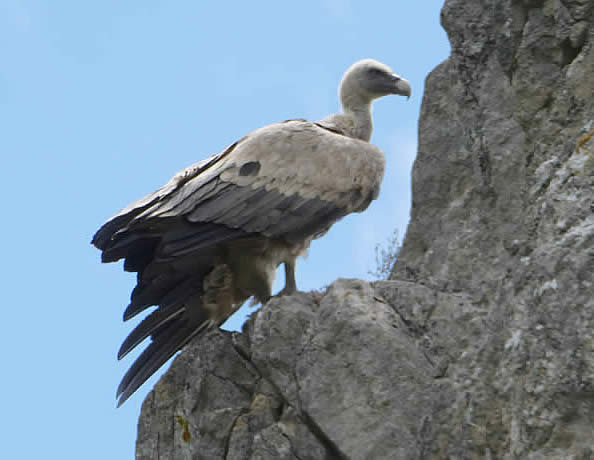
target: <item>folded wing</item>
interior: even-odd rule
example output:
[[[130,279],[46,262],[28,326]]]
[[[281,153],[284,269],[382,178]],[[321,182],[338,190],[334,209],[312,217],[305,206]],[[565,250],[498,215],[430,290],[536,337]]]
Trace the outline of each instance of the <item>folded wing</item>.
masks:
[[[102,260],[107,263],[125,258],[124,269],[138,273],[138,281],[124,315],[125,321],[152,306],[158,307],[137,326],[123,344],[118,357],[122,358],[149,336],[153,341],[134,363],[123,379],[118,390],[120,405],[164,363],[195,336],[210,326],[221,324],[252,294],[263,301],[259,288],[238,288],[233,269],[223,263],[225,255],[241,244],[253,251],[265,251],[274,244],[300,247],[327,231],[332,224],[347,214],[364,210],[378,194],[384,168],[384,157],[380,150],[366,142],[348,137],[303,120],[293,120],[260,129],[242,139],[219,154],[185,169],[159,190],[127,207],[103,225],[93,238],[93,244],[102,250]]]

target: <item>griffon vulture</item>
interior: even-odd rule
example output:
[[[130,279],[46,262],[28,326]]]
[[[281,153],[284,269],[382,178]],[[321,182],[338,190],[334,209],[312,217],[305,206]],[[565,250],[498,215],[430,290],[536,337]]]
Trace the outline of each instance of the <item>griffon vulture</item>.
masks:
[[[152,340],[125,375],[117,390],[118,406],[128,399],[159,367],[197,335],[211,327],[220,325],[250,297],[263,304],[269,299],[277,267],[282,263],[285,267],[286,285],[280,294],[290,294],[296,291],[295,272],[296,259],[307,250],[312,240],[325,234],[334,223],[348,214],[365,210],[378,195],[385,167],[384,153],[369,143],[372,130],[371,104],[374,99],[391,94],[410,96],[411,86],[387,66],[367,58],[352,65],[345,74],[340,85],[340,97],[343,111],[318,122],[295,119],[258,129],[215,155],[183,170],[157,191],[132,204],[107,221],[94,236],[92,243],[102,251],[102,262],[110,262],[125,259],[124,270],[137,273],[137,283],[123,317],[126,321],[152,306],[158,307],[140,323],[123,342],[118,354],[120,360],[149,336]]]

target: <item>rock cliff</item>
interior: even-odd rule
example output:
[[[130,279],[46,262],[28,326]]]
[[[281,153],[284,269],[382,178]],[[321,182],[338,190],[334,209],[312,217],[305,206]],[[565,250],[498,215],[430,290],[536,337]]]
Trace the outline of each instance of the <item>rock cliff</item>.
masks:
[[[441,19],[452,45],[452,56],[429,75],[420,119],[418,156],[414,166],[412,219],[391,280],[375,283],[353,280],[338,280],[326,291],[272,300],[248,321],[242,334],[214,331],[181,353],[143,404],[137,443],[137,459],[534,459],[594,459],[594,2],[574,0],[446,0]]]

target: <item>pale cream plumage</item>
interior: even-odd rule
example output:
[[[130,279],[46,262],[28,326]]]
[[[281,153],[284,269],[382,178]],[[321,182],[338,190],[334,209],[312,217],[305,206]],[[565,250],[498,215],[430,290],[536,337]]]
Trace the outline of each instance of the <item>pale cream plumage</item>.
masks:
[[[296,290],[294,270],[297,258],[307,250],[312,239],[321,236],[338,220],[350,213],[363,211],[378,194],[385,166],[384,154],[376,147],[368,143],[372,130],[371,104],[374,99],[389,94],[410,95],[410,85],[382,63],[366,59],[353,65],[342,80],[340,94],[344,112],[316,123],[303,120],[290,120],[256,130],[219,154],[185,169],[158,191],[130,205],[103,225],[93,238],[93,244],[103,251],[102,261],[109,262],[125,258],[125,270],[138,272],[138,282],[124,316],[125,321],[153,305],[159,307],[140,323],[124,342],[117,357],[122,357],[145,339],[151,337],[152,341],[126,374],[118,389],[120,405],[151,375],[190,340],[208,327],[222,324],[247,298],[254,297],[262,303],[270,298],[276,267],[285,263],[286,285],[281,294],[290,294]]]

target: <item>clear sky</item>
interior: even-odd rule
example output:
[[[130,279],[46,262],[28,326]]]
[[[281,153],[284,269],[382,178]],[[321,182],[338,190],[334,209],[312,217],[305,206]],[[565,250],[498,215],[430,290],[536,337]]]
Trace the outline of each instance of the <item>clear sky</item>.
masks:
[[[413,98],[389,97],[376,102],[373,142],[387,154],[388,168],[380,198],[363,214],[348,217],[312,246],[309,258],[298,265],[298,284],[303,291],[321,287],[340,277],[368,278],[375,265],[374,246],[385,241],[395,228],[405,232],[410,210],[410,171],[415,154],[418,117],[426,74],[449,55],[449,45],[438,20],[442,2],[323,0],[240,2],[158,1],[0,0],[0,178],[3,189],[1,242],[2,326],[0,344],[4,366],[0,387],[2,398],[3,459],[133,459],[137,420],[142,401],[156,381],[154,377],[121,408],[115,409],[115,388],[134,356],[118,363],[115,352],[134,324],[122,324],[121,316],[134,283],[134,275],[122,272],[121,264],[100,265],[98,252],[88,242],[101,223],[127,204],[159,187],[180,169],[217,152],[257,127],[291,118],[320,119],[338,110],[337,85],[347,66],[366,56],[381,60],[413,84]],[[228,325],[237,329],[245,315]]]

